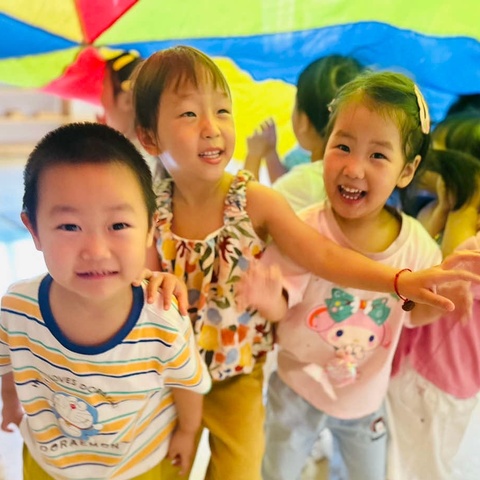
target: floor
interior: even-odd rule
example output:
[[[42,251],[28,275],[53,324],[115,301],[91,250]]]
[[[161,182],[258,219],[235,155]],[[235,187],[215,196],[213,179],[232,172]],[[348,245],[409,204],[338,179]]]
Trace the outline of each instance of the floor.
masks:
[[[35,248],[27,231],[21,222],[20,215],[22,201],[23,183],[22,174],[25,159],[21,158],[0,159],[0,296],[11,283],[22,278],[27,278],[42,273],[45,269],[42,255]],[[18,431],[7,433],[0,430],[0,480],[22,480],[21,455],[22,441]],[[202,480],[209,457],[208,443],[204,435],[201,442],[200,453],[196,459],[190,480]],[[319,480],[327,478],[325,473],[327,468],[326,462],[311,462],[304,473],[303,480]]]

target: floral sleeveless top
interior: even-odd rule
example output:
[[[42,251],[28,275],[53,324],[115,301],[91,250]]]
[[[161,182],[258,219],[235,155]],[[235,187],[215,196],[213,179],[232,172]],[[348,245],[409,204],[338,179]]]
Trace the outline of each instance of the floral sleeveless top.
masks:
[[[182,238],[174,234],[171,229],[173,215],[172,210],[173,180],[168,178],[163,180],[156,186],[157,204],[159,212],[157,249],[159,253],[163,271],[167,271],[184,280],[188,289],[189,314],[193,324],[198,347],[207,365],[214,380],[220,380],[240,374],[251,372],[256,360],[264,356],[272,347],[273,342],[271,325],[255,311],[237,311],[234,298],[234,287],[242,272],[246,270],[251,259],[260,257],[266,244],[257,236],[246,210],[246,195],[247,183],[254,178],[248,171],[240,171],[233,180],[226,197],[224,209],[224,225],[203,240],[191,240]]]

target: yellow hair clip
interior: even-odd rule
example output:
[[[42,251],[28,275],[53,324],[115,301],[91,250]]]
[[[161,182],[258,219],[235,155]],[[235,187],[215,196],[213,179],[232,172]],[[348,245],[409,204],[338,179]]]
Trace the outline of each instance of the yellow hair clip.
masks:
[[[112,69],[117,72],[124,68],[127,65],[139,58],[138,54],[132,52],[128,52],[113,61],[112,65]]]

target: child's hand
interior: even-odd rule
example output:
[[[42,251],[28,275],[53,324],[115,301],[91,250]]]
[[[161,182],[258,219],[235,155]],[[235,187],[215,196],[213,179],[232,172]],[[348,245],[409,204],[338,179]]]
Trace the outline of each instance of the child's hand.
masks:
[[[192,465],[195,449],[195,434],[191,432],[185,432],[178,428],[173,433],[169,446],[167,457],[171,460],[172,464],[179,468],[179,475],[182,476],[188,474]]]
[[[182,315],[187,315],[188,311],[188,295],[185,283],[172,274],[163,272],[153,272],[148,269],[144,269],[139,279],[132,282],[134,286],[139,286],[143,280],[148,280],[146,294],[147,292],[147,303],[152,303],[157,299],[159,291],[161,291],[163,299],[163,307],[166,311],[170,308],[172,294],[176,297],[178,301],[179,310]]]
[[[455,281],[461,280],[478,284],[480,281],[480,251],[459,251],[448,256],[440,265],[416,272],[408,273],[406,272],[398,277],[398,290],[403,297],[438,308],[448,311],[453,311],[455,307],[454,303],[449,299],[436,292],[436,287]]]
[[[279,267],[275,265],[268,267],[258,262],[251,262],[249,268],[242,276],[236,286],[236,295],[235,297],[238,311],[243,311],[249,308],[256,309],[265,317],[272,321],[278,321],[285,315],[287,307],[286,302],[282,295],[283,287],[283,278]]]
[[[455,306],[455,317],[458,318],[461,324],[465,325],[472,320],[473,310],[473,294],[470,282],[460,281],[453,281],[455,282],[450,282],[443,285],[438,289],[438,293],[452,301]]]
[[[248,155],[260,159],[265,157],[269,151],[276,149],[277,138],[276,137],[276,128],[273,120],[269,119],[261,124],[259,129],[255,130],[253,134],[247,138]]]
[[[14,429],[9,425],[16,425],[18,428],[20,424],[24,415],[24,411],[17,397],[15,397],[15,401],[9,402],[4,399],[2,410],[2,415],[1,430],[8,432],[14,432]]]

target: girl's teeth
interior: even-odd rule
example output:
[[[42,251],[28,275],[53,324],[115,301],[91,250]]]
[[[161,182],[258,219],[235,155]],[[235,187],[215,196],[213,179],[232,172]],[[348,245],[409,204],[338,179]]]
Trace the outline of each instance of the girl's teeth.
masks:
[[[356,200],[363,197],[366,193],[362,190],[356,189],[348,187],[340,186],[340,193],[346,198],[350,200]]]

